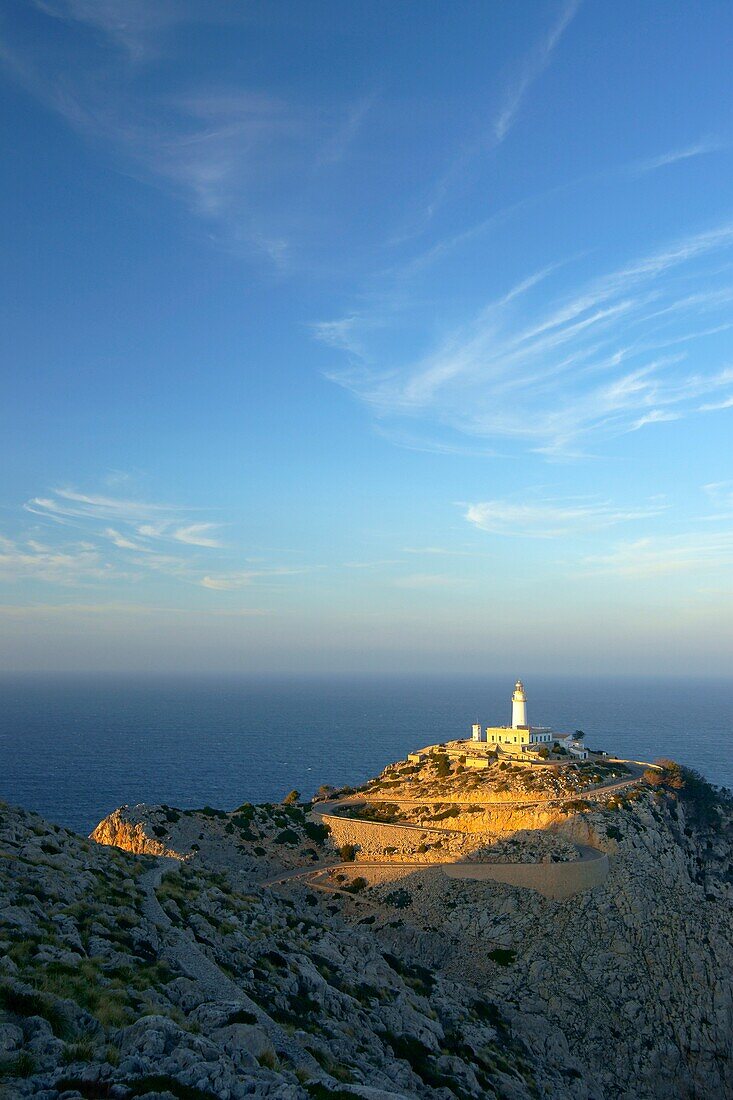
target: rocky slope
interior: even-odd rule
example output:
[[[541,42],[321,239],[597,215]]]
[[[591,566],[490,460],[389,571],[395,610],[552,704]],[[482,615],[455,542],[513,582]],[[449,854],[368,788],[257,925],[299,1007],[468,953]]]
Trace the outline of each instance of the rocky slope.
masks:
[[[491,1097],[590,1100],[733,1097],[733,814],[729,803],[692,779],[684,788],[670,772],[666,781],[582,808],[570,802],[553,826],[553,852],[582,835],[613,853],[607,883],[561,902],[497,883],[454,881],[433,865],[402,869],[394,880],[366,886],[358,866],[327,890],[294,876],[267,887],[263,882],[338,861],[324,827],[300,806],[244,806],[231,814],[155,807],[122,808],[99,825],[92,843],[17,809],[0,806],[0,1095],[51,1100],[94,1097],[236,1100],[240,1097]]]

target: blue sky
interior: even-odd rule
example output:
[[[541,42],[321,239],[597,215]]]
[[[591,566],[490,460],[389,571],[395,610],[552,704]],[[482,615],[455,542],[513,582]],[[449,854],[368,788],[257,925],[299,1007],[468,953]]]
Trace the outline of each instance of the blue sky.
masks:
[[[198,3],[193,0],[10,0],[0,18],[4,145],[0,538],[0,662],[10,669],[241,670],[251,672],[729,672],[731,657],[733,542],[733,126],[729,50],[733,13],[726,4],[647,3]]]

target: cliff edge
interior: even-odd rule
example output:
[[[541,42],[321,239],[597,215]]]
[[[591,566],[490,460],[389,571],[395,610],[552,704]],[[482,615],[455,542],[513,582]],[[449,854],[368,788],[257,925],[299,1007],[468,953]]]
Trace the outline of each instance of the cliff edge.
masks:
[[[541,1098],[545,1100],[696,1100],[733,1097],[733,808],[727,795],[673,764],[645,777],[600,778],[610,788],[596,796],[583,774],[552,775],[543,809],[519,772],[498,771],[477,784],[438,755],[410,773],[397,763],[359,791],[323,792],[363,817],[377,810],[394,837],[405,819],[437,842],[441,831],[473,818],[469,858],[523,862],[573,860],[577,845],[591,841],[610,858],[607,881],[562,900],[499,882],[452,879],[442,866],[454,853],[426,862],[417,850],[370,852],[339,844],[314,805],[244,805],[233,811],[142,806],[117,810],[86,840],[14,808],[0,806],[0,1091],[7,1098],[146,1097],[150,1100],[235,1100],[247,1096],[303,1100],[309,1097]],[[497,784],[518,795],[513,806],[492,806]],[[468,786],[472,803],[456,796]]]

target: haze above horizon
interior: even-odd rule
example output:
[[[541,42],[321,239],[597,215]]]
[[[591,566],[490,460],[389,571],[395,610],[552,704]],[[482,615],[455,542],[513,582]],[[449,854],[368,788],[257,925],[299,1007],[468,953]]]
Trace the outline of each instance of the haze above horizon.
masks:
[[[231,3],[193,0],[9,0],[2,18],[3,135],[13,163],[2,177],[5,384],[0,481],[0,664],[4,670],[432,673],[728,674],[733,654],[733,432],[733,135],[729,53],[733,10],[719,4],[544,2],[533,4]]]

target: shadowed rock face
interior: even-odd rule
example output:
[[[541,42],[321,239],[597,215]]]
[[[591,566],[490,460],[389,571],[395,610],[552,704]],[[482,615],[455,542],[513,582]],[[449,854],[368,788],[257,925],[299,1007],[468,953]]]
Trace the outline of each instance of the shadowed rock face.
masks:
[[[733,1097],[733,939],[731,811],[725,803],[701,809],[674,791],[659,788],[553,814],[553,837],[538,846],[560,855],[567,840],[592,839],[613,856],[606,883],[561,902],[498,883],[451,881],[435,866],[399,867],[359,884],[359,857],[320,891],[296,876],[271,889],[260,882],[339,859],[316,819],[299,807],[242,807],[230,814],[156,807],[121,808],[92,834],[106,844],[175,857],[176,863],[92,843],[15,809],[0,806],[0,1063],[11,1097],[73,1097],[76,1082],[99,1079],[99,1096],[293,1097],[540,1097],[546,1100],[696,1100]]]
[[[36,816],[2,805],[0,809],[0,1078],[4,1096],[50,1099],[96,1096],[238,1100],[245,1097],[299,1098],[354,1095],[373,1098],[494,1095],[522,1100],[537,1095],[523,1043],[512,1035],[499,1009],[480,992],[385,952],[369,927],[352,927],[333,903],[295,883],[290,898],[259,887],[251,873],[214,871],[202,861],[173,864],[99,845],[45,823]],[[281,810],[252,815],[253,831],[266,834],[265,817],[272,817],[273,849],[295,848],[299,837],[282,839]],[[205,813],[197,829],[210,819],[213,837],[223,819]]]

